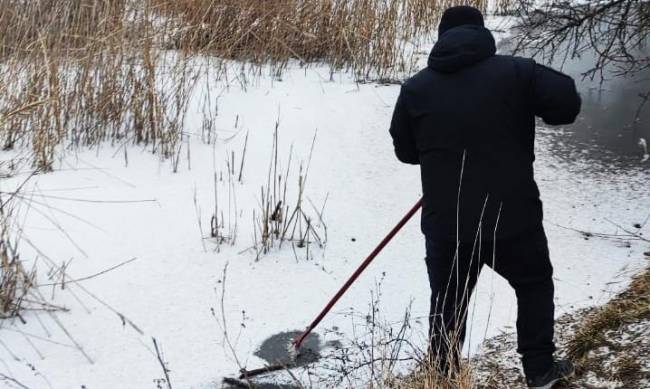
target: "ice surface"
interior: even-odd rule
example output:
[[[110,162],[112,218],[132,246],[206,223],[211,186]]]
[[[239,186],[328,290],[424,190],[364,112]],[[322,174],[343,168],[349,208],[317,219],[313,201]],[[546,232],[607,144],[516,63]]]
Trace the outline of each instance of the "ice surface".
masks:
[[[0,370],[33,388],[149,388],[164,375],[153,351],[152,336],[160,343],[175,388],[218,387],[221,377],[238,373],[239,363],[253,369],[264,362],[253,354],[265,338],[276,333],[306,326],[358,264],[421,195],[418,169],[396,162],[387,128],[399,87],[356,83],[343,75],[330,82],[327,68],[289,70],[280,81],[264,78],[243,90],[235,84],[222,90],[217,121],[219,139],[214,147],[199,142],[201,109],[198,103],[190,110],[187,126],[190,136],[176,175],[170,164],[136,147],[127,147],[128,163],[125,167],[124,150],[109,147],[65,153],[53,173],[36,176],[24,190],[40,204],[22,204],[25,238],[21,243],[21,255],[30,267],[39,255],[39,282],[47,283],[44,255],[57,263],[70,262],[66,269],[73,279],[95,274],[135,256],[134,262],[80,284],[136,324],[145,333],[141,335],[108,308],[71,283],[64,288],[43,288],[43,293],[71,310],[54,314],[95,362],[89,364],[47,313],[26,312],[24,325],[17,320],[0,322]],[[627,227],[647,219],[650,201],[647,169],[613,172],[549,153],[550,143],[562,136],[559,129],[541,129],[535,168],[545,207],[546,226],[555,270],[557,314],[601,303],[626,286],[630,276],[645,265],[642,253],[648,245],[585,236],[571,229],[611,234],[622,232],[607,219]],[[291,144],[294,152],[288,198],[296,200],[299,163],[307,161],[314,132],[318,130],[305,195],[319,209],[327,198],[324,215],[329,240],[325,248],[310,247],[312,260],[305,260],[305,249],[297,248],[298,262],[290,244],[274,250],[257,260],[250,248],[254,242],[253,209],[259,216],[260,188],[266,184],[274,126],[279,118],[279,162],[285,170]],[[383,277],[381,310],[386,319],[400,322],[406,307],[412,302],[414,327],[424,335],[429,296],[422,237],[415,219],[396,237],[323,322],[319,330],[334,328],[351,336],[350,320],[344,315],[352,308],[366,313],[376,281]],[[474,352],[483,339],[514,328],[516,309],[514,294],[505,281],[486,270],[481,277],[472,306],[468,351]],[[238,160],[247,131],[249,140],[242,184],[236,183],[230,202],[230,223],[239,225],[235,245],[222,244],[219,251],[207,235],[214,203],[213,172],[225,174],[225,162],[234,150]],[[228,216],[228,184],[226,178],[218,183],[219,208]],[[229,263],[223,307],[231,345],[224,341],[221,287],[225,263]],[[25,176],[1,181],[3,191],[11,191]],[[202,238],[197,221],[197,207],[203,228]],[[116,203],[116,201],[155,200],[151,202]],[[322,340],[336,340],[335,332]]]

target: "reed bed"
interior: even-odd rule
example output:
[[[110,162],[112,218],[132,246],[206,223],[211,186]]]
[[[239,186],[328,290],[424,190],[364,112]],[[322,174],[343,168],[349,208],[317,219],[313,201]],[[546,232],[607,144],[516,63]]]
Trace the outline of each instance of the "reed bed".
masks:
[[[0,90],[4,91],[0,97],[0,112],[2,116],[21,108],[21,113],[0,121],[0,141],[4,150],[20,147],[32,147],[34,168],[41,171],[51,170],[57,147],[69,148],[98,145],[105,141],[120,145],[129,143],[147,146],[164,157],[172,157],[182,133],[184,114],[188,105],[192,83],[191,67],[184,53],[169,53],[159,48],[156,15],[148,6],[124,1],[73,0],[28,2],[12,0],[1,0],[0,5]]]
[[[289,60],[297,60],[302,63],[323,62],[330,64],[332,71],[344,70],[351,71],[361,79],[386,79],[408,71],[411,65],[409,53],[418,39],[436,32],[437,22],[444,9],[460,2],[447,0],[270,0],[263,1],[255,0],[153,0],[158,12],[168,17],[174,26],[172,35],[166,37],[167,45],[178,49],[204,51],[221,57],[260,63],[271,63],[280,69],[284,68]],[[479,0],[464,2],[485,9],[487,1]]]
[[[217,0],[110,0],[0,0],[0,145],[5,150],[28,146],[32,150],[34,167],[41,171],[51,170],[58,150],[101,145],[104,141],[116,145],[140,145],[166,159],[177,155],[184,130],[184,119],[201,67],[209,66],[214,78],[223,77],[222,67],[232,64],[258,76],[268,68],[276,76],[293,63],[304,65],[314,63],[329,64],[332,71],[350,71],[360,80],[382,80],[399,77],[410,70],[412,55],[419,40],[434,32],[438,17],[445,7],[462,2],[447,0]],[[461,1],[485,9],[486,0]]]

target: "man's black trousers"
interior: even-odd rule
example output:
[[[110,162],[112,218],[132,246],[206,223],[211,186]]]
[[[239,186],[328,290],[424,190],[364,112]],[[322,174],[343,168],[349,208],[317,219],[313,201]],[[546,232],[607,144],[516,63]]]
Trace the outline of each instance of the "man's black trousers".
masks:
[[[554,311],[554,287],[552,277],[553,269],[550,262],[547,240],[542,225],[515,237],[493,241],[461,242],[426,240],[427,256],[426,260],[432,293],[431,300],[430,325],[431,353],[444,370],[456,363],[465,335],[467,306],[483,264],[489,266],[508,281],[516,292],[518,307],[517,325],[518,351],[521,355],[525,374],[529,377],[545,373],[551,366],[555,349],[553,341]]]

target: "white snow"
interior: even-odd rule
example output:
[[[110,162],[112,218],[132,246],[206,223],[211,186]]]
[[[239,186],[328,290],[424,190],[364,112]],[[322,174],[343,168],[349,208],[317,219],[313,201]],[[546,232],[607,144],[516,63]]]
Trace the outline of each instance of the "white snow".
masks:
[[[220,137],[215,147],[202,144],[196,135],[189,139],[191,170],[185,157],[174,175],[171,164],[135,147],[128,148],[128,167],[123,152],[110,147],[66,153],[52,173],[35,176],[24,189],[35,201],[21,205],[26,240],[21,241],[20,254],[30,267],[35,257],[46,255],[58,264],[68,262],[68,277],[79,278],[98,273],[133,257],[135,261],[80,284],[142,329],[142,336],[113,312],[72,283],[64,288],[43,287],[42,293],[70,311],[53,313],[94,362],[86,360],[47,313],[26,312],[26,325],[17,320],[0,321],[0,371],[32,388],[153,388],[164,375],[153,351],[152,336],[161,344],[174,388],[219,387],[220,377],[236,375],[238,367],[224,341],[219,324],[222,271],[228,265],[224,308],[233,346],[246,367],[258,367],[264,362],[251,354],[266,337],[282,331],[304,328],[340,285],[421,194],[418,168],[397,163],[387,129],[399,86],[357,85],[344,75],[330,83],[327,68],[290,69],[280,81],[264,78],[243,90],[235,84],[222,90],[216,126]],[[626,285],[632,275],[645,265],[642,252],[648,249],[637,240],[622,248],[616,241],[584,237],[561,226],[594,232],[620,233],[606,218],[625,226],[644,222],[649,212],[648,172],[593,173],[582,161],[568,162],[547,152],[554,129],[541,129],[537,152],[536,172],[545,206],[546,225],[555,272],[557,314],[604,302]],[[266,183],[274,126],[279,118],[280,163],[286,169],[290,144],[294,145],[289,203],[296,199],[298,162],[307,160],[314,132],[318,131],[305,194],[319,208],[328,196],[324,214],[329,238],[324,250],[311,246],[313,259],[306,261],[304,249],[298,249],[298,262],[289,244],[273,250],[256,262],[254,252],[245,250],[253,245],[253,209],[259,215],[260,188]],[[376,280],[384,274],[382,314],[397,323],[412,300],[415,327],[424,334],[429,294],[419,220],[412,220],[328,315],[317,332],[335,326],[349,334],[350,322],[343,314],[352,308],[365,312]],[[225,175],[225,161],[234,150],[238,162],[247,130],[250,134],[242,184],[235,183],[237,209],[231,208],[231,219],[237,217],[238,231],[235,245],[222,244],[219,253],[211,239],[201,240],[193,198],[196,193],[204,235],[208,232],[213,205],[213,165]],[[516,310],[514,294],[505,281],[485,270],[472,303],[470,352],[485,338],[514,328]],[[200,133],[201,107],[189,111],[188,133]],[[228,215],[228,182],[219,182],[219,206]],[[10,191],[25,178],[24,174],[0,182],[2,191]],[[45,260],[39,259],[39,282],[47,283]],[[69,235],[70,240],[53,224],[52,219]],[[109,203],[149,199],[153,202]]]

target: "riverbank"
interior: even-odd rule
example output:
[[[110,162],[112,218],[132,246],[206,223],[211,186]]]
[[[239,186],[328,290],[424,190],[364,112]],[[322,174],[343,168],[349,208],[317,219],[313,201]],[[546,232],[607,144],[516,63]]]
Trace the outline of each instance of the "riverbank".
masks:
[[[569,389],[635,389],[650,388],[650,307],[650,266],[634,277],[628,288],[602,306],[588,308],[564,314],[556,322],[556,339],[559,357],[568,357],[575,361],[577,369],[576,378],[561,387]],[[478,389],[509,388],[524,388],[525,384],[519,366],[519,357],[516,351],[516,333],[506,333],[485,341],[483,351],[473,359],[472,364]],[[650,261],[650,251],[645,258]]]

